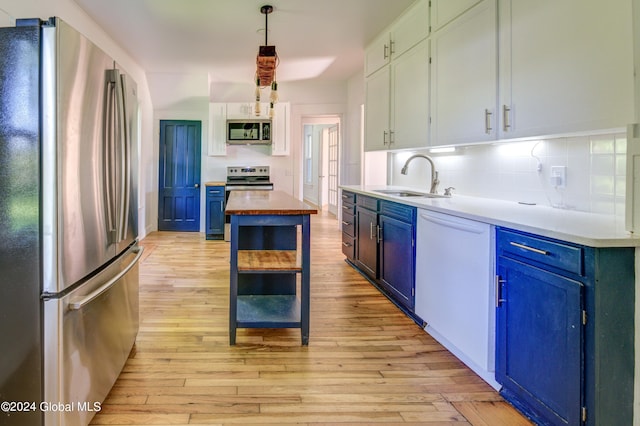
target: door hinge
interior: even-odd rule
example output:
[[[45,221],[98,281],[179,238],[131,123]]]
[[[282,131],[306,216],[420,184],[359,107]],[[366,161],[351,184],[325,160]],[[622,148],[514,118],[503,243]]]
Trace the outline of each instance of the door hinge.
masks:
[[[581,410],[581,420],[584,424],[587,420],[587,409],[586,407],[582,407]]]
[[[582,323],[583,325],[587,325],[587,312],[588,311],[584,310],[582,312]]]

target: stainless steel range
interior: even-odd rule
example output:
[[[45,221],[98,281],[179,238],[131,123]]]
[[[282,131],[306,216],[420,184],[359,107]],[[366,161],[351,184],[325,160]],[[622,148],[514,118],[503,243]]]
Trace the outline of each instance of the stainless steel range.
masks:
[[[273,190],[273,184],[270,179],[270,170],[269,166],[227,166],[226,193],[226,200],[228,200],[231,191],[244,190],[253,190],[251,191],[261,190],[268,191]],[[230,240],[230,216],[226,214],[225,221],[225,230],[224,234],[226,242]]]
[[[227,168],[227,179],[226,184],[227,192],[233,190],[273,190],[273,184],[270,180],[270,170],[269,166],[231,166]]]

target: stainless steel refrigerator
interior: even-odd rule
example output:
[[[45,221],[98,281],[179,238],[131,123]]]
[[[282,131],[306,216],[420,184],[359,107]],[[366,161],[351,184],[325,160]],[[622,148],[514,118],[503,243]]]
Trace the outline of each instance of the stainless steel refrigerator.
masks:
[[[137,243],[137,135],[138,109],[134,82],[123,73],[113,59],[60,19],[17,20],[15,28],[0,28],[0,403],[0,425],[86,425],[96,413],[116,380],[134,344],[138,329],[138,262],[142,252]]]

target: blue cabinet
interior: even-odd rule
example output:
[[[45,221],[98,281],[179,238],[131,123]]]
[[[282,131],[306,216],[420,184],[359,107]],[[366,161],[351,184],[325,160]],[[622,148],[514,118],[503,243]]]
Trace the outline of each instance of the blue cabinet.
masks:
[[[342,191],[342,220],[341,224],[342,234],[342,252],[351,262],[355,261],[356,236],[355,217],[355,204],[356,194],[348,191]]]
[[[211,240],[224,238],[224,232],[225,216],[224,212],[225,208],[225,186],[206,186],[206,218],[205,229],[206,239]]]
[[[500,228],[497,233],[496,320],[496,379],[503,387],[500,394],[539,424],[572,425],[631,424],[633,416],[634,322],[634,248],[591,248],[516,231]]]
[[[384,200],[380,202],[379,229],[380,262],[379,269],[379,281],[395,300],[401,304],[412,313],[414,308],[415,274],[415,208]]]
[[[356,208],[356,253],[355,264],[370,278],[374,280],[378,278],[378,242],[377,238],[378,222],[378,216],[377,211],[368,209],[364,206],[358,205]],[[365,198],[359,195],[358,201]]]
[[[344,218],[353,208],[355,212],[354,220],[355,224],[353,240],[355,244],[355,252],[352,260],[346,252],[347,260],[361,272],[399,307],[409,315],[413,317],[415,289],[415,232],[416,208],[406,205],[359,194],[347,193],[347,197],[355,196],[355,205],[351,208],[350,197],[343,201],[343,252],[345,252],[345,239],[349,238],[351,226]]]

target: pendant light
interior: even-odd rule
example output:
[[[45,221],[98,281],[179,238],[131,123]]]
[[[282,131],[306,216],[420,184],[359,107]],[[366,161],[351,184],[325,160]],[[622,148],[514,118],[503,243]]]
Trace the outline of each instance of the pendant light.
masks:
[[[255,110],[256,117],[260,115],[260,111],[261,89],[270,86],[271,89],[269,115],[272,119],[274,115],[274,106],[278,101],[276,74],[276,70],[279,60],[277,55],[275,46],[268,46],[268,15],[273,12],[273,6],[269,5],[265,5],[261,7],[260,12],[265,15],[265,44],[259,47],[259,51],[256,59],[255,96],[256,101]]]

